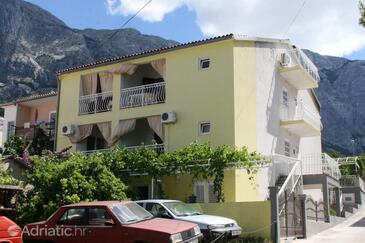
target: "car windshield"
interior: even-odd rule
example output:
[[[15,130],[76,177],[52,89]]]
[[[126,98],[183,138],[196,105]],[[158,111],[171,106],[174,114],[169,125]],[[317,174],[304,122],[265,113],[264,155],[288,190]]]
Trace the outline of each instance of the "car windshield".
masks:
[[[133,202],[130,203],[113,205],[111,208],[112,211],[122,223],[131,223],[138,222],[144,220],[149,219],[153,217],[154,216],[140,206]]]
[[[173,202],[165,202],[163,203],[171,212],[177,216],[187,216],[199,215],[203,214],[189,205],[179,201],[175,201]]]

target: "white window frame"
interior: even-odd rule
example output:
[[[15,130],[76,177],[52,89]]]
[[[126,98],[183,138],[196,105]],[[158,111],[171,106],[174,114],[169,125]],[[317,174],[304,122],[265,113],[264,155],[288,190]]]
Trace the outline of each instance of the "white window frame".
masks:
[[[198,123],[198,131],[199,135],[207,135],[211,134],[212,129],[212,125],[210,121],[202,121]],[[209,132],[204,132],[203,133],[202,128],[205,124],[206,125],[209,124]]]
[[[209,188],[210,186],[214,186],[214,183],[206,180],[202,181],[197,181],[193,183],[193,192],[195,196],[199,196],[197,194],[196,186],[203,186],[203,191],[204,193],[203,198],[204,198],[203,202],[198,202],[197,200],[197,203],[214,203],[209,200]],[[216,200],[215,202],[217,202]]]
[[[211,59],[208,57],[202,57],[204,58],[199,58],[198,61],[198,70],[204,71],[205,70],[209,70],[211,67],[211,63],[212,65]],[[202,67],[202,62],[205,61],[208,60],[209,62],[209,67],[205,68]]]

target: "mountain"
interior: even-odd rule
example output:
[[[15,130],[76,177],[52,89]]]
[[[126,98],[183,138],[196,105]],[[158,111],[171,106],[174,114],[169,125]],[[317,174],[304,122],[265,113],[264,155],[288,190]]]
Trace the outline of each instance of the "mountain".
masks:
[[[0,103],[47,89],[55,89],[58,85],[54,74],[56,70],[87,63],[106,58],[121,56],[142,51],[173,45],[177,42],[154,36],[144,35],[134,29],[122,29],[116,32],[112,30],[96,30],[92,29],[80,30],[70,28],[50,13],[37,6],[21,0],[0,0]],[[344,58],[323,56],[306,50],[307,54],[319,68],[321,78],[320,87],[316,92],[322,105],[323,141],[324,150],[333,149],[349,154],[365,151],[365,105],[365,74],[365,61],[351,61]]]
[[[354,61],[343,58],[330,56],[323,56],[306,50],[306,53],[318,68],[320,72],[321,79],[318,90],[316,92],[321,103],[322,107],[321,114],[324,127],[322,134],[322,143],[325,151],[331,148],[348,155],[357,154],[365,151],[365,106],[362,104],[365,104],[365,61],[356,60]]]
[[[27,95],[45,89],[51,89],[57,87],[55,71],[68,67],[87,63],[106,58],[115,57],[176,44],[176,42],[153,36],[143,35],[135,29],[123,29],[116,32],[112,30],[95,30],[91,29],[79,30],[70,28],[50,13],[30,3],[20,0],[0,0],[0,102],[8,101],[18,97]]]

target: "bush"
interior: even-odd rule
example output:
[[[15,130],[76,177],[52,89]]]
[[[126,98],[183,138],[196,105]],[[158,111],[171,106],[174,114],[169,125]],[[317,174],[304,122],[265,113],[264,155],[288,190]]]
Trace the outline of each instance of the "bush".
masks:
[[[14,135],[7,140],[4,145],[4,153],[2,154],[6,155],[21,156],[22,156],[24,149],[27,147],[28,143],[26,140],[19,136],[15,135]]]
[[[33,162],[33,168],[27,174],[27,182],[33,186],[33,189],[29,191],[25,197],[20,199],[18,208],[19,220],[22,224],[45,219],[51,215],[56,209],[63,205],[87,201],[118,200],[122,200],[126,198],[125,192],[126,187],[121,180],[116,177],[98,156],[91,156],[86,158],[80,154],[70,155],[69,159],[63,160],[56,156],[35,159]]]
[[[242,236],[237,239],[232,241],[232,243],[267,243],[271,242],[271,241],[265,238],[256,236]]]

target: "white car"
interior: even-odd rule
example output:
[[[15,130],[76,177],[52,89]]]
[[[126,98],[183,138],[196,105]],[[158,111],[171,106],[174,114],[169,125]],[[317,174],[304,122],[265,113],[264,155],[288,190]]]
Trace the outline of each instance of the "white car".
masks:
[[[209,242],[219,237],[223,237],[234,238],[240,236],[242,231],[240,227],[235,220],[228,218],[219,216],[209,215],[203,214],[189,205],[180,201],[174,200],[162,200],[155,199],[151,200],[145,200],[137,201],[135,202],[144,208],[156,217],[167,218],[195,223],[199,226],[201,231],[203,234],[205,239]]]

